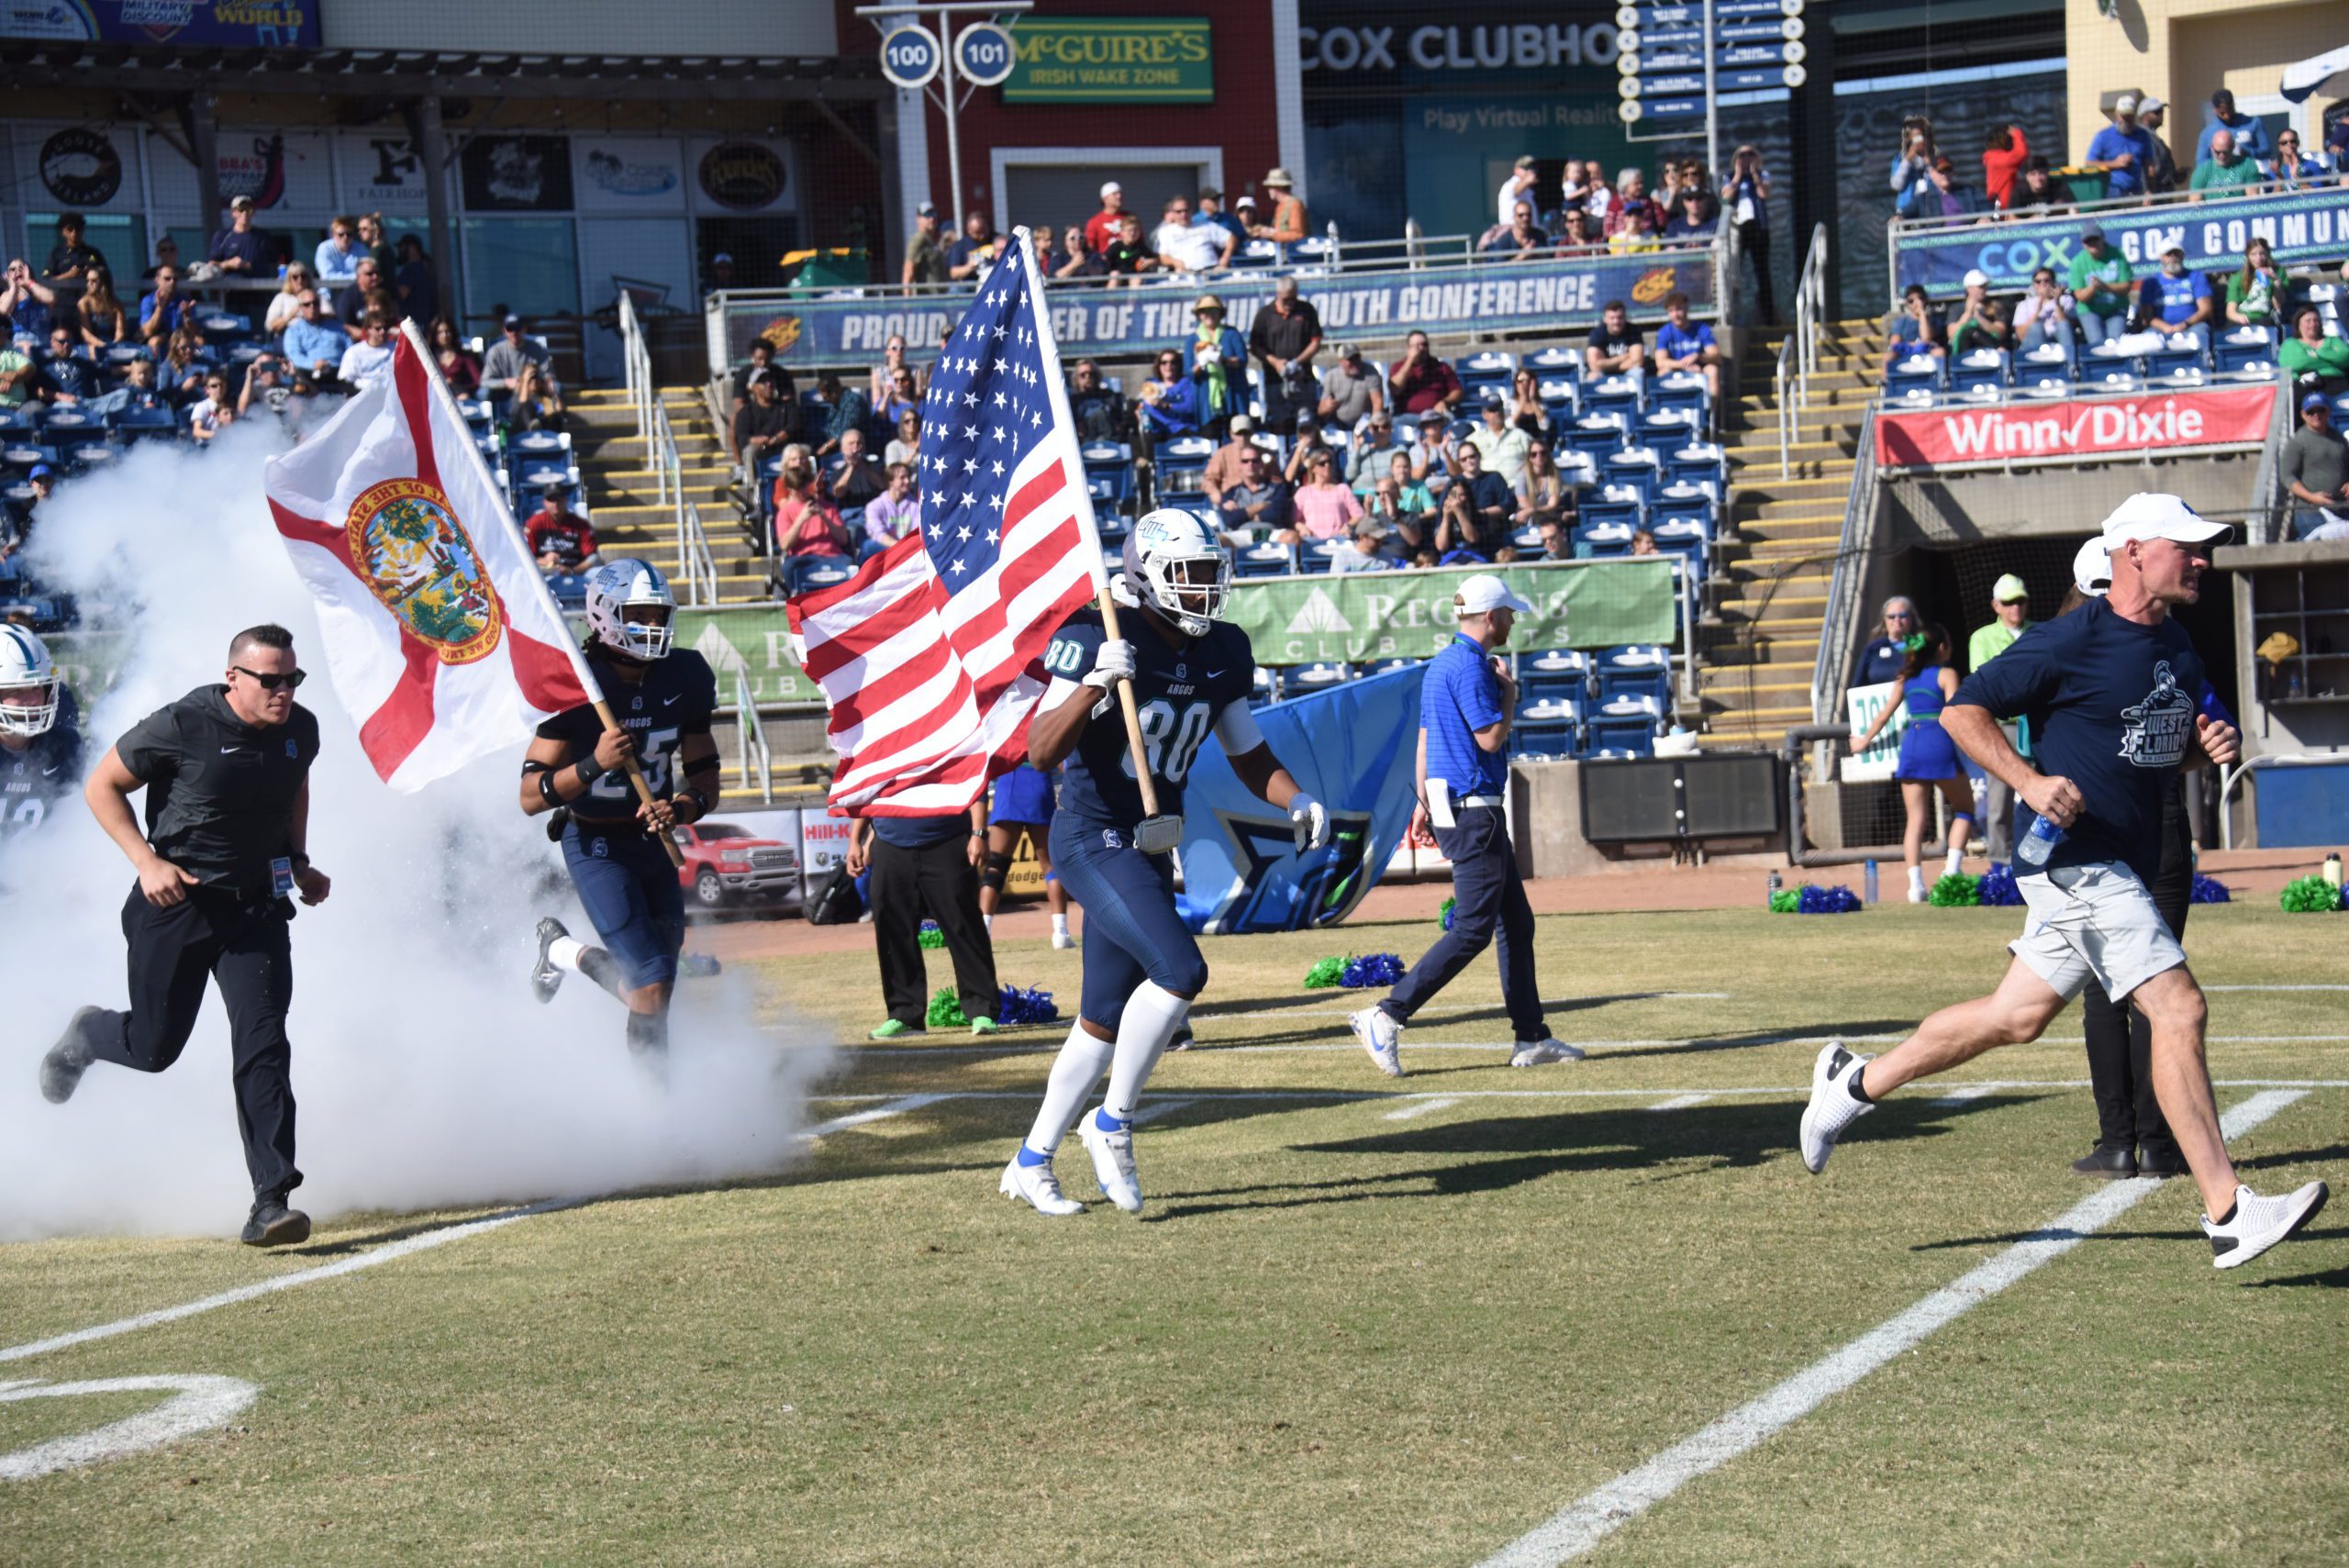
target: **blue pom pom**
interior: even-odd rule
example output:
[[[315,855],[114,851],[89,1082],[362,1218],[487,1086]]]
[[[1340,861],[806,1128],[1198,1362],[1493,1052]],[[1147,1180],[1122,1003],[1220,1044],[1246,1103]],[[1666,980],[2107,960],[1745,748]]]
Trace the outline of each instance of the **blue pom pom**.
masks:
[[[1836,914],[1858,911],[1861,906],[1860,899],[1848,888],[1842,886],[1822,886],[1806,884],[1799,888],[1798,912],[1804,914]]]
[[[2021,906],[2024,901],[2020,892],[2013,871],[2009,865],[1994,865],[1980,880],[1978,903],[1984,906]]]
[[[2229,889],[2216,879],[2198,873],[2194,878],[2190,895],[2190,904],[2227,903],[2232,901]]]
[[[1380,953],[1352,958],[1347,963],[1341,978],[1341,985],[1349,988],[1381,987],[1391,985],[1402,977],[1405,970],[1398,954]]]
[[[1006,1027],[1032,1024],[1046,1024],[1057,1021],[1060,1015],[1052,993],[1034,988],[1023,990],[1006,984],[1000,989],[998,1022]]]

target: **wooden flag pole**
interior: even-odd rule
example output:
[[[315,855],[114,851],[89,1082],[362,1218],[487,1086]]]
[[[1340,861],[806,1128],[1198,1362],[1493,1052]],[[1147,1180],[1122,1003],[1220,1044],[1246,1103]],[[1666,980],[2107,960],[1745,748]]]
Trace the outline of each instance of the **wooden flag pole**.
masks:
[[[1160,816],[1159,808],[1130,680],[1116,683],[1119,697],[1146,818]],[[1114,595],[1106,582],[1099,592],[1097,603],[1108,638],[1123,640]]]

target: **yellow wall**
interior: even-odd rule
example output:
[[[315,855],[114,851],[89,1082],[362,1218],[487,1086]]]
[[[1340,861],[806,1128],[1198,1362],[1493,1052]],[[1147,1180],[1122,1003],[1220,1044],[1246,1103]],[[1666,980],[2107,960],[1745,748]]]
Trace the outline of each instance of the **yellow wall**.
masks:
[[[2115,17],[2100,16],[2096,0],[2066,0],[2066,38],[2070,88],[2068,158],[2079,161],[2095,132],[2110,121],[2101,107],[2109,95],[2123,89],[2153,93],[2171,105],[2163,134],[2184,169],[2190,164],[2210,95],[2223,84],[2243,100],[2274,97],[2284,67],[2341,44],[2349,8],[2338,0],[2117,0]],[[2304,132],[2317,125],[2332,95],[2318,95],[2297,111],[2306,113],[2303,140],[2311,150],[2319,143]]]

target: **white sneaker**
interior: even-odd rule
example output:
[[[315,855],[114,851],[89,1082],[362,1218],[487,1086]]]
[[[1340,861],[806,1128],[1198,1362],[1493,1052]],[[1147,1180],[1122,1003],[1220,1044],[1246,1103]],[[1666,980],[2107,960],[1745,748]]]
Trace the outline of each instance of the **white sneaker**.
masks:
[[[1520,1043],[1509,1059],[1511,1068],[1529,1067],[1555,1062],[1582,1061],[1586,1054],[1583,1050],[1549,1037],[1536,1042]]]
[[[1052,936],[1052,946],[1054,950],[1064,951],[1075,949],[1078,944],[1076,937],[1071,932],[1057,929]]]
[[[1064,1195],[1051,1162],[1030,1165],[1023,1164],[1016,1152],[1002,1176],[998,1188],[1004,1195],[1026,1202],[1044,1216],[1062,1217],[1085,1213],[1085,1205]]]
[[[1144,1207],[1134,1160],[1130,1127],[1112,1130],[1099,1126],[1097,1113],[1084,1117],[1078,1136],[1091,1157],[1098,1183],[1105,1196],[1126,1213],[1140,1213]]]
[[[1907,893],[1907,901],[1913,904],[1921,904],[1929,901],[1929,891],[1920,886],[1910,885]]]
[[[1822,1170],[1842,1131],[1854,1121],[1876,1108],[1874,1103],[1854,1098],[1850,1092],[1853,1078],[1872,1057],[1853,1054],[1839,1043],[1825,1045],[1815,1062],[1811,1096],[1800,1121],[1799,1141],[1802,1159],[1807,1170],[1815,1175]]]
[[[2322,1181],[2313,1181],[2287,1195],[2262,1197],[2247,1186],[2237,1185],[2232,1217],[2222,1226],[2205,1217],[2201,1220],[2202,1229],[2213,1247],[2213,1267],[2225,1270],[2238,1266],[2294,1234],[2320,1212],[2329,1197],[2329,1189]]]
[[[1404,1073],[1399,1060],[1399,1040],[1403,1027],[1381,1007],[1374,1006],[1348,1016],[1349,1028],[1379,1070],[1386,1075],[1399,1078]]]

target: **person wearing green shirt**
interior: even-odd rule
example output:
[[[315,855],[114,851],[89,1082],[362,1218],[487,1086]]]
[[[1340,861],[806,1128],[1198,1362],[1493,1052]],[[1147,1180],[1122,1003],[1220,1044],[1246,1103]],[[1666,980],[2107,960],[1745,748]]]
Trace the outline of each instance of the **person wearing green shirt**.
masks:
[[[2073,256],[2068,268],[2068,285],[2079,303],[2076,320],[2087,347],[2092,350],[2125,332],[2128,309],[2133,294],[2133,273],[2126,256],[2108,242],[2099,227],[2091,226],[2081,233],[2082,250]]]
[[[0,407],[17,407],[28,400],[28,388],[35,378],[36,369],[30,358],[15,348],[12,341],[0,336]]]
[[[2233,133],[2222,128],[2211,139],[2209,158],[2197,164],[2190,183],[2196,202],[2204,199],[2206,195],[2222,196],[2232,194],[2247,195],[2262,181],[2256,162],[2238,150]]]
[[[2349,383],[2349,339],[2325,335],[2320,312],[2311,305],[2302,305],[2294,315],[2294,335],[2285,340],[2278,352],[2278,364],[2288,382],[2301,391],[2316,385],[2327,391],[2337,391]]]
[[[2010,573],[2000,575],[1992,587],[1995,620],[1974,630],[1968,643],[1968,673],[1972,674],[2013,644],[2030,627],[2028,588],[2020,577]],[[2012,788],[1994,774],[1987,775],[1983,820],[1987,831],[1990,859],[1994,862],[2010,861],[2010,831],[2013,804]],[[2027,733],[2019,725],[2016,749],[2023,756],[2031,755]]]
[[[2268,240],[2254,236],[2247,244],[2242,267],[2227,277],[2225,287],[2225,319],[2237,326],[2275,327],[2279,319],[2284,278],[2274,262]]]

